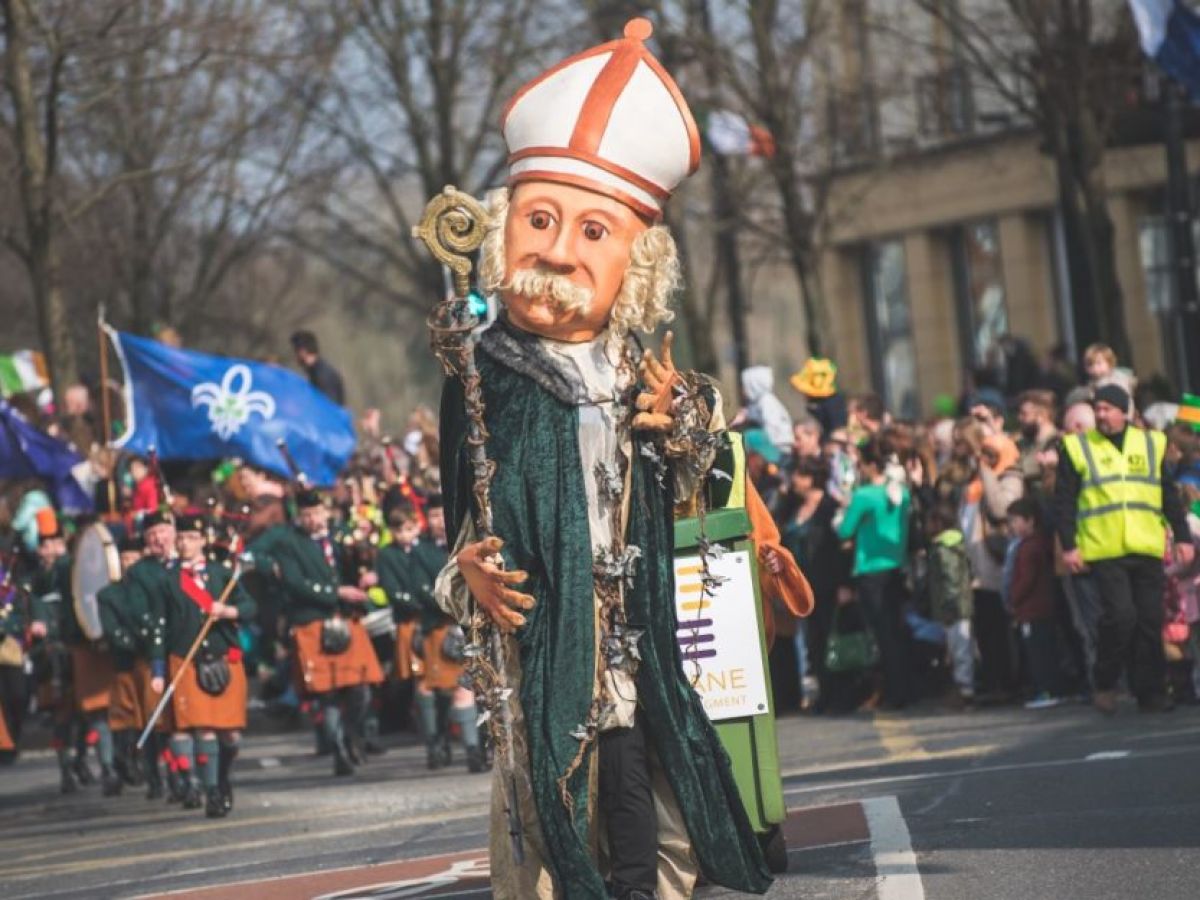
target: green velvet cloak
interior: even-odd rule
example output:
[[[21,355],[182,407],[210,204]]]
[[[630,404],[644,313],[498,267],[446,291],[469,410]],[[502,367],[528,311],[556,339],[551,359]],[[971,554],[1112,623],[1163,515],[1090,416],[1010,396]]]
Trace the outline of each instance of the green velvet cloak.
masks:
[[[485,343],[476,355],[485,393],[488,456],[498,465],[491,492],[495,533],[503,539],[507,566],[529,572],[526,588],[538,601],[517,637],[523,678],[520,698],[526,721],[533,793],[547,849],[547,863],[563,896],[575,900],[608,897],[589,852],[587,764],[571,780],[575,814],[573,821],[559,795],[556,781],[568,768],[580,745],[570,734],[586,719],[594,684],[594,592],[586,494],[578,443],[578,407],[556,398],[543,384],[489,355]],[[684,673],[677,640],[673,577],[672,478],[656,479],[656,463],[641,454],[642,442],[634,438],[629,542],[642,550],[634,585],[625,601],[629,626],[646,631],[640,643],[642,660],[637,679],[638,697],[651,742],[674,791],[703,874],[711,882],[742,891],[765,892],[771,881],[736,788],[726,753]],[[441,408],[442,482],[450,535],[457,534],[473,500],[462,388],[457,379],[446,381]]]

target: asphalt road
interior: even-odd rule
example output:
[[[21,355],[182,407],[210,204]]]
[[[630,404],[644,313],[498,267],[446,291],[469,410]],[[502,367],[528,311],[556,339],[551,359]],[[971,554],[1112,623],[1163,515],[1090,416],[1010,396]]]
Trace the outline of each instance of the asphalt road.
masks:
[[[1200,894],[1200,711],[1185,708],[1170,714],[1140,715],[1129,705],[1111,720],[1079,706],[1034,712],[1013,708],[949,715],[930,705],[906,715],[784,719],[780,724],[781,757],[789,809],[790,872],[776,882],[768,897],[917,899],[1004,898],[1181,898]],[[183,898],[487,897],[485,843],[488,776],[470,776],[461,768],[428,774],[420,747],[398,744],[350,781],[329,777],[327,760],[313,758],[307,734],[251,736],[239,761],[237,807],[230,819],[214,821],[132,793],[106,800],[96,790],[61,798],[50,754],[26,754],[15,767],[0,770],[0,897],[125,898],[180,892]],[[697,896],[731,898],[740,894],[704,887]]]

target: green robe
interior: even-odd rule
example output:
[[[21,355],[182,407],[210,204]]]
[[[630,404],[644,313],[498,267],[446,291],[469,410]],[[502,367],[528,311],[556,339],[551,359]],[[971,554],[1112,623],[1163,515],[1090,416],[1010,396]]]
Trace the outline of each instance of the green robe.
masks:
[[[532,787],[551,871],[563,896],[572,900],[608,897],[589,850],[588,766],[581,766],[572,778],[573,818],[560,798],[556,782],[568,769],[580,745],[571,733],[586,719],[594,688],[595,599],[586,491],[578,447],[578,407],[553,393],[554,377],[518,360],[505,364],[489,352],[487,336],[476,354],[485,396],[488,456],[498,467],[490,489],[495,533],[504,540],[506,566],[530,573],[525,588],[538,602],[517,634],[522,679],[519,697],[525,718]],[[632,498],[627,543],[642,550],[632,591],[626,592],[625,609],[630,627],[644,630],[636,688],[650,743],[670,781],[703,875],[711,882],[742,891],[764,892],[772,883],[732,775],[728,757],[685,674],[677,641],[673,575],[673,478],[659,478],[656,462],[642,454],[643,441],[635,434],[632,459]],[[444,387],[441,410],[441,467],[449,534],[458,534],[473,501],[466,418],[460,381],[449,378]],[[525,335],[520,353],[536,355],[536,349]]]

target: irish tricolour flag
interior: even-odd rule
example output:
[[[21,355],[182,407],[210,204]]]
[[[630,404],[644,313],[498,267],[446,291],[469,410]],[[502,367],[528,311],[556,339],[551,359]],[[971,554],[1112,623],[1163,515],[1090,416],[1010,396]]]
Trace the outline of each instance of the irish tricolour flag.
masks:
[[[1145,53],[1156,62],[1161,69],[1185,87],[1194,100],[1200,100],[1200,18],[1184,0],[1129,0]]]
[[[0,354],[0,392],[5,397],[22,393],[39,391],[48,386],[49,380],[44,357],[39,351],[23,350],[10,354]]]

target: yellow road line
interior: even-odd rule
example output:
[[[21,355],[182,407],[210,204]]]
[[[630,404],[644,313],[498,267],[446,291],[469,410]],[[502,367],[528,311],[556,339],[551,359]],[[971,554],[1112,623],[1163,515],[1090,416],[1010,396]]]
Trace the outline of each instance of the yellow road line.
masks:
[[[997,744],[980,744],[940,751],[920,751],[912,756],[902,755],[893,755],[880,759],[858,760],[841,763],[834,763],[789,769],[782,772],[781,777],[790,778],[876,768],[883,765],[926,760],[930,761],[980,757],[985,756],[1002,748]]]
[[[917,760],[928,759],[929,756],[913,733],[909,724],[905,719],[887,714],[873,713],[872,723],[876,730],[881,743],[891,759],[902,757],[907,760]]]

